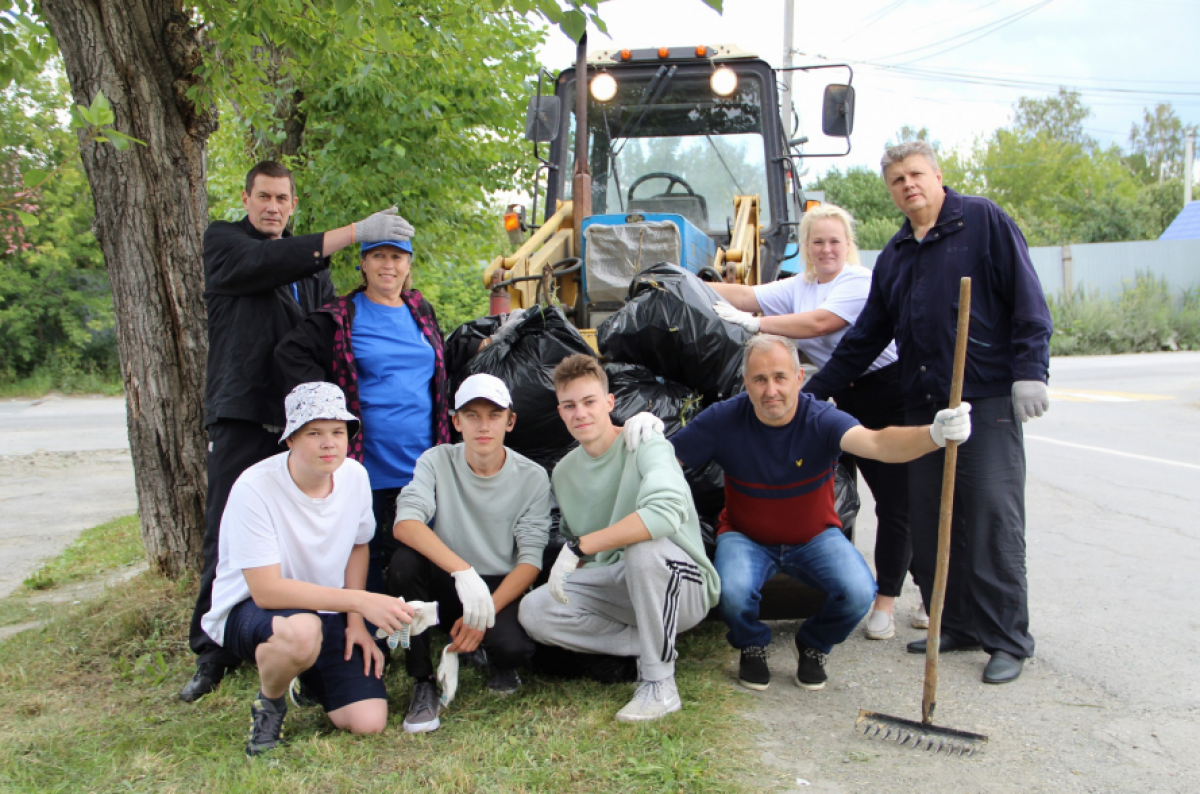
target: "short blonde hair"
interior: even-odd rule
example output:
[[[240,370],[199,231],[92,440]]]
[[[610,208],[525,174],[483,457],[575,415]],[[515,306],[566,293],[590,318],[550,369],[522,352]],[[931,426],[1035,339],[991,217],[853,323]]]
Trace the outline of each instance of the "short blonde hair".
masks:
[[[815,264],[809,254],[808,245],[815,223],[820,220],[833,219],[841,222],[845,230],[847,242],[847,252],[846,261],[850,264],[861,264],[854,231],[855,220],[846,210],[834,204],[821,204],[805,213],[801,221],[799,235],[800,246],[805,265],[803,278],[811,284],[816,278]]]

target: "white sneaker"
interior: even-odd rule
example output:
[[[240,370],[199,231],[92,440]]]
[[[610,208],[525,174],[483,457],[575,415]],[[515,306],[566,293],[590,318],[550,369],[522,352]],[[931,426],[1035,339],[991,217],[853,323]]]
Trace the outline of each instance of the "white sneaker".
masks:
[[[865,635],[868,640],[887,640],[895,635],[895,627],[893,614],[878,610],[872,610],[868,617],[865,628]]]
[[[916,616],[912,619],[911,626],[917,629],[929,629],[929,617],[924,606],[922,606]]]
[[[655,720],[681,709],[681,702],[674,679],[670,677],[659,681],[641,681],[632,700],[616,714],[616,720],[626,722],[638,722]]]

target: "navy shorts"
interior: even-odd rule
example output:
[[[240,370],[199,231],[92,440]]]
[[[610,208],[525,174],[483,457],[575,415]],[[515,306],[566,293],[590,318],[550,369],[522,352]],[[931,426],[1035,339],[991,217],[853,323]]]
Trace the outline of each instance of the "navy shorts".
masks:
[[[322,646],[317,660],[313,666],[300,675],[306,694],[321,703],[326,713],[367,699],[386,699],[386,690],[383,681],[375,676],[376,668],[372,666],[371,675],[364,675],[364,662],[361,647],[356,647],[350,660],[344,660],[346,615],[341,613],[321,614],[302,609],[262,610],[250,598],[234,607],[227,618],[224,636],[224,647],[244,661],[254,664],[256,648],[273,636],[272,618],[306,613],[315,614],[322,620]],[[367,622],[367,630],[373,637],[375,628]]]

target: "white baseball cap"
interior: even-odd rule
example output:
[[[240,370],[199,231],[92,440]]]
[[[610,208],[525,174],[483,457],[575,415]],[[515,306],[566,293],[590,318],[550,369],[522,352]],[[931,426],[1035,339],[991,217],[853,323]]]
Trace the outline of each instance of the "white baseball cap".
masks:
[[[510,408],[512,404],[511,396],[504,382],[495,376],[487,374],[477,374],[469,377],[461,384],[455,395],[454,408],[456,412],[465,405],[475,399],[485,399],[502,408]]]

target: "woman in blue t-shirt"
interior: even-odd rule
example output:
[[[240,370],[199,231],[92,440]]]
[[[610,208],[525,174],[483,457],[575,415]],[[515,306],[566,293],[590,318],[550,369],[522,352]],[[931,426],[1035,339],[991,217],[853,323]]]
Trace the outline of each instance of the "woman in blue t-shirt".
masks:
[[[871,283],[871,272],[860,264],[850,213],[837,206],[825,203],[804,214],[799,234],[806,272],[795,277],[753,287],[718,283],[710,284],[727,303],[719,303],[714,307],[719,315],[753,333],[771,333],[792,338],[804,355],[819,368],[823,366],[865,306]],[[875,552],[878,595],[864,629],[869,639],[887,639],[894,635],[894,601],[899,596],[911,562],[906,468],[904,464],[886,464],[845,454],[841,459],[852,475],[860,468],[875,498],[878,523]],[[833,397],[838,407],[870,430],[906,423],[900,386],[896,346],[893,341],[861,377]],[[928,627],[924,609],[913,622],[914,627]]]
[[[351,443],[348,455],[364,464],[371,482],[377,531],[372,541],[367,590],[385,593],[383,573],[397,545],[392,533],[397,495],[411,481],[417,458],[430,447],[449,441],[449,388],[443,358],[443,339],[432,307],[411,284],[413,251],[411,241],[402,239],[362,245],[360,264],[362,283],[348,294],[315,311],[280,343],[275,354],[286,386],[319,380],[338,384],[346,394],[348,408],[361,419],[361,430]]]

